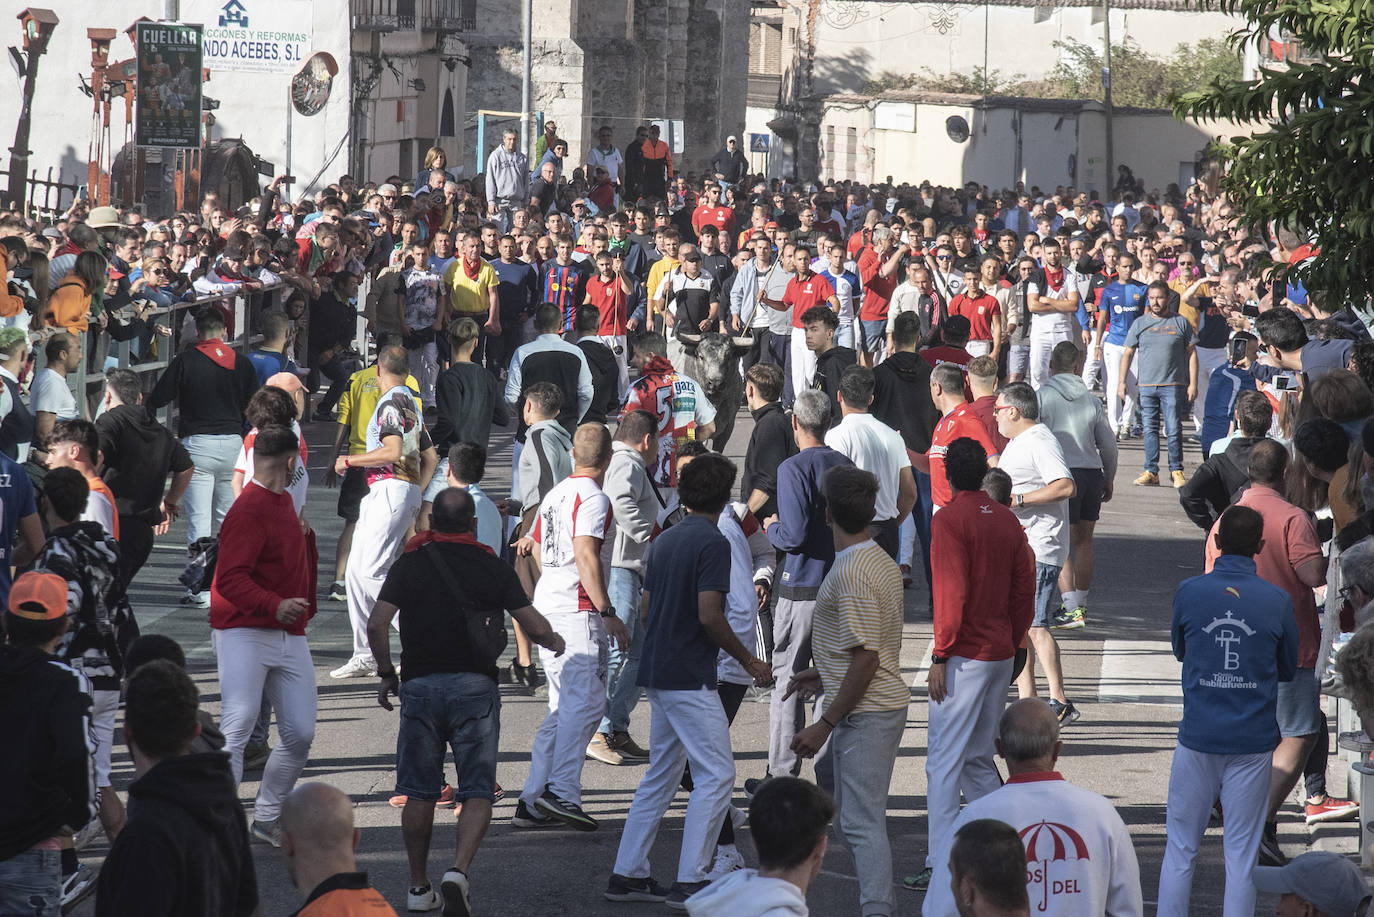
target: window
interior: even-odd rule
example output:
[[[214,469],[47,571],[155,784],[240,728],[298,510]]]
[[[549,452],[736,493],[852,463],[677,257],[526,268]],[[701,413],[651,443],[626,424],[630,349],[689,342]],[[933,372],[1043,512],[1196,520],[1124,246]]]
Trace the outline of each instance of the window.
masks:
[[[440,122],[439,135],[445,137],[455,137],[455,119],[454,100],[451,88],[446,88],[444,95]]]

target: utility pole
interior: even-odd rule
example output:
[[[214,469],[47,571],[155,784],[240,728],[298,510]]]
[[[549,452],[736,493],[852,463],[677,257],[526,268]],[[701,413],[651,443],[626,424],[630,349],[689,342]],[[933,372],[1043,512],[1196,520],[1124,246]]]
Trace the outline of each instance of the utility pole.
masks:
[[[523,44],[520,138],[529,162],[534,161],[534,141],[530,127],[531,96],[532,40],[532,0],[522,0]],[[479,150],[478,155],[479,169],[484,167],[485,150]]]
[[[1105,151],[1106,167],[1105,186],[1101,192],[1109,199],[1115,182],[1113,112],[1111,81],[1111,63],[1110,0],[1103,0],[1104,67],[1102,73],[1104,96],[1105,122]]]

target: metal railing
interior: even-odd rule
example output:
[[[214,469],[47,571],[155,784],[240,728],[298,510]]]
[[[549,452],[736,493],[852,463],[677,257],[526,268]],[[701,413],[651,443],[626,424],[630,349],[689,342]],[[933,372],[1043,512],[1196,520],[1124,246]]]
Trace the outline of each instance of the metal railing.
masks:
[[[373,31],[428,30],[445,31],[470,31],[475,28],[476,12],[476,0],[351,0],[350,7],[356,29]]]

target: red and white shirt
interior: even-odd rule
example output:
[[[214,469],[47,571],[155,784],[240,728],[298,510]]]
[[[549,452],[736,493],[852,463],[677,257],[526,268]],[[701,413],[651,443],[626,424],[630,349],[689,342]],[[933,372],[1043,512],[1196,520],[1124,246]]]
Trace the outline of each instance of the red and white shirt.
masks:
[[[610,500],[594,480],[586,475],[572,475],[553,487],[541,502],[531,537],[540,547],[541,572],[532,600],[545,614],[595,610],[593,603],[583,587],[574,556],[575,538],[583,535],[601,539],[600,561],[604,572],[608,567],[612,541],[609,537],[614,520]]]
[[[783,299],[784,305],[792,307],[792,328],[803,328],[801,316],[809,309],[816,306],[825,306],[829,308],[828,300],[836,295],[833,285],[825,278],[815,273],[810,273],[804,280],[794,276],[788,283]]]
[[[971,296],[965,291],[954,297],[949,306],[949,315],[961,315],[970,321],[970,332],[969,339],[975,341],[991,341],[993,318],[1001,313],[997,298],[986,292],[976,296]]]
[[[292,429],[299,441],[299,460],[292,472],[286,488],[298,516],[302,514],[305,507],[309,482],[307,470],[308,460],[308,447],[297,422],[292,421]],[[246,436],[233,470],[243,474],[243,483],[245,487],[253,480],[254,470],[254,444],[259,431],[254,427]]]
[[[598,275],[588,278],[586,286],[588,301],[600,312],[600,324],[596,334],[606,336],[622,336],[626,334],[628,297],[623,288],[620,277],[613,275],[610,281],[603,281]]]
[[[980,419],[969,404],[965,404],[956,408],[937,423],[932,433],[931,446],[927,453],[930,469],[932,498],[935,505],[942,507],[952,499],[953,493],[946,474],[944,462],[948,446],[961,437],[972,438],[982,445],[989,459],[1000,453]]]

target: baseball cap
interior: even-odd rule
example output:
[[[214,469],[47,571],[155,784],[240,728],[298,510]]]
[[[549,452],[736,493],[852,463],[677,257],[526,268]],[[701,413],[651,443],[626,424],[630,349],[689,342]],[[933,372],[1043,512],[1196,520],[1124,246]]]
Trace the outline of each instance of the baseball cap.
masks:
[[[118,270],[113,265],[107,265],[107,276],[111,279],[117,280],[122,279],[127,276],[125,273]]]
[[[775,221],[767,221],[764,228],[767,230],[773,230],[779,228],[779,224]]]
[[[1284,867],[1256,867],[1252,873],[1252,881],[1258,890],[1271,894],[1292,893],[1313,904],[1319,911],[1328,917],[1353,917],[1359,905],[1370,893],[1359,868],[1346,857],[1327,851],[1310,851],[1292,860]]]
[[[20,575],[13,583],[8,600],[9,613],[33,621],[58,620],[68,612],[68,586],[66,580],[56,574],[31,571]]]
[[[289,393],[297,391],[304,391],[304,386],[300,379],[296,374],[286,371],[282,371],[274,374],[266,379],[266,385],[280,388]]]
[[[736,135],[731,135],[727,137],[727,142],[738,142]]]

